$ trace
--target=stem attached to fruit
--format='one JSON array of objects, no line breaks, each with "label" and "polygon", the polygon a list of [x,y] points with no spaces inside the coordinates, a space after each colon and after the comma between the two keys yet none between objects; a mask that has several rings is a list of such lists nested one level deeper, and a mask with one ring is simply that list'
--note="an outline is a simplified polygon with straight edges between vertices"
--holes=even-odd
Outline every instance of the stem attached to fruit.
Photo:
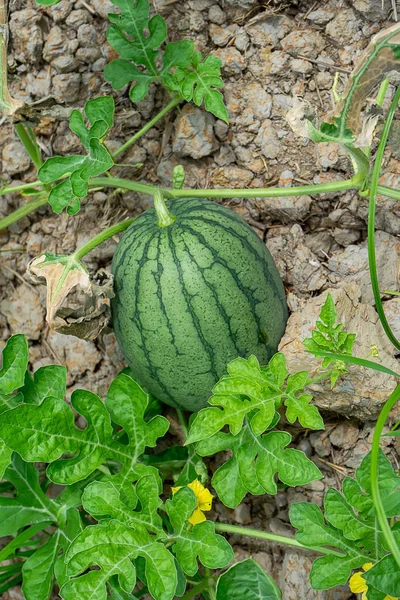
[{"label": "stem attached to fruit", "polygon": [[154,204],[155,208],[158,218],[157,225],[160,227],[166,227],[174,223],[176,219],[176,217],[170,213],[167,207],[165,202],[163,190],[159,187],[154,194]]}]

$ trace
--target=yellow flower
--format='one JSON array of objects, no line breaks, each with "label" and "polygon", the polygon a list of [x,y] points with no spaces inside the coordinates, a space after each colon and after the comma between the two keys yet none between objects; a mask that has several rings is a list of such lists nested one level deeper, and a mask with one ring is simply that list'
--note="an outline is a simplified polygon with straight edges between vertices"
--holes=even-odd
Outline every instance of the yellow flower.
[{"label": "yellow flower", "polygon": [[[367,595],[368,587],[366,582],[362,575],[362,572],[357,572],[351,577],[349,581],[349,585],[351,592],[356,593],[356,594],[361,593],[362,600],[367,600]],[[362,566],[363,571],[365,572],[373,567],[373,563],[367,563]],[[399,600],[388,595],[383,600]]]},{"label": "yellow flower", "polygon": [[[189,488],[195,493],[196,499],[196,507],[194,511],[189,520],[192,525],[195,525],[202,522],[206,520],[206,518],[203,512],[211,510],[213,497],[207,488],[205,488],[197,479],[186,486]],[[178,487],[172,488],[172,494],[174,495],[182,486]]]}]

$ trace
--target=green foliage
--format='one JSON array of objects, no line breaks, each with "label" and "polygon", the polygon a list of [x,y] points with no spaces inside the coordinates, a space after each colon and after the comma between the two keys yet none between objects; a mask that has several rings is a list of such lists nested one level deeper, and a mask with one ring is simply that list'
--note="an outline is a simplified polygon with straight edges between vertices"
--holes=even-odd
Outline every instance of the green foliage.
[{"label": "green foliage", "polygon": [[68,214],[73,216],[80,210],[80,200],[87,196],[90,178],[109,170],[113,166],[114,162],[103,142],[108,130],[113,126],[114,118],[114,99],[107,96],[88,101],[85,106],[85,113],[90,125],[89,128],[85,123],[82,113],[78,110],[73,110],[70,116],[70,128],[79,138],[87,153],[86,155],[57,156],[50,158],[43,164],[38,173],[40,181],[47,185],[53,183],[60,179],[64,179],[52,188],[48,200],[55,213],[61,213],[65,207]]},{"label": "green foliage", "polygon": [[307,394],[303,394],[303,390],[308,380],[308,372],[300,372],[290,376],[287,369],[285,356],[281,353],[277,353],[270,361],[267,367],[260,367],[256,357],[250,355],[249,359],[237,358],[228,365],[228,376],[223,377],[215,386],[209,404],[218,408],[206,408],[200,411],[196,416],[191,426],[187,443],[193,443],[211,436],[215,434],[227,425],[234,436],[239,434],[243,427],[244,419],[248,419],[252,431],[256,437],[269,428],[275,417],[277,410],[282,404],[286,405],[287,418],[292,423],[298,418],[303,426],[315,429],[323,429],[323,422],[316,408],[308,403],[313,398]]},{"label": "green foliage", "polygon": [[261,567],[251,558],[235,564],[219,577],[217,585],[216,600],[231,600],[235,598],[242,600],[281,600],[281,594],[275,582],[271,576],[265,573]]},{"label": "green foliage", "polygon": [[111,0],[122,11],[118,14],[110,14],[109,18],[112,24],[109,28],[107,35],[108,42],[117,51],[121,58],[115,60],[107,65],[104,72],[106,79],[110,81],[114,89],[120,89],[132,82],[130,97],[133,102],[141,101],[148,93],[149,84],[158,80],[169,89],[178,92],[182,99],[193,102],[199,106],[204,102],[206,109],[219,118],[228,121],[228,115],[222,96],[218,89],[224,87],[220,75],[220,70],[222,63],[217,57],[209,54],[203,62],[199,52],[194,52],[194,45],[192,41],[169,42],[162,53],[160,47],[167,37],[167,26],[160,14],[149,18],[149,0]]},{"label": "green foliage", "polygon": [[288,432],[273,431],[261,436],[256,436],[249,425],[245,425],[241,432],[236,436],[225,433],[218,433],[209,438],[198,443],[197,450],[201,456],[209,456],[225,450],[231,450],[231,457],[215,473],[212,480],[212,484],[220,499],[226,506],[233,508],[241,502],[247,492],[256,495],[277,493],[277,485],[275,479],[276,472],[281,481],[287,485],[292,486],[302,485],[321,478],[322,475],[317,467],[300,451],[286,447],[291,441],[291,436]]},{"label": "green foliage", "polygon": [[[315,504],[302,503],[291,505],[290,518],[292,525],[298,529],[295,539],[308,546],[322,546],[338,549],[337,555],[327,555],[314,560],[309,579],[314,589],[328,589],[347,582],[353,569],[360,569],[364,564],[384,559],[387,554],[384,538],[380,529],[371,495],[370,471],[371,457],[368,453],[357,470],[355,478],[345,477],[342,486],[342,493],[334,489],[328,490],[324,502],[324,512]],[[381,450],[379,458],[379,485],[382,495],[389,499],[400,487],[400,479],[395,473],[389,461]],[[399,505],[392,511],[398,515]],[[384,588],[386,594],[392,593]],[[370,582],[377,587],[375,582]]]},{"label": "green foliage", "polygon": [[[74,390],[71,399],[72,407],[87,420],[86,430],[79,430],[74,423],[74,414],[70,406],[60,399],[47,397],[39,406],[26,404],[22,404],[4,414],[0,423],[0,436],[10,448],[16,451],[27,461],[41,461],[49,463],[47,473],[50,480],[60,484],[72,484],[87,477],[108,459],[114,459],[121,464],[120,472],[113,476],[113,482],[128,499],[131,495],[130,482],[147,473],[154,473],[154,469],[138,463],[138,458],[144,451],[146,446],[155,447],[157,438],[165,434],[169,426],[168,421],[163,417],[157,416],[146,423],[143,418],[148,401],[148,396],[128,375],[122,374],[111,385],[104,405],[98,396],[85,390]],[[127,444],[121,443],[113,430],[112,422],[122,427],[129,440]],[[58,460],[64,454],[67,454],[73,458]]]},{"label": "green foliage", "polygon": [[[303,344],[308,351],[316,356],[320,356],[325,353],[338,353],[346,355],[352,355],[352,350],[355,342],[356,336],[343,330],[343,324],[337,322],[337,315],[334,302],[330,293],[328,295],[320,313],[319,318],[316,323],[316,329],[312,331],[311,338],[304,339]],[[333,362],[334,366],[331,376],[331,385],[333,387],[340,376],[348,372],[345,367],[342,361],[335,361],[329,358],[324,358],[322,365],[323,368],[328,368]]]}]

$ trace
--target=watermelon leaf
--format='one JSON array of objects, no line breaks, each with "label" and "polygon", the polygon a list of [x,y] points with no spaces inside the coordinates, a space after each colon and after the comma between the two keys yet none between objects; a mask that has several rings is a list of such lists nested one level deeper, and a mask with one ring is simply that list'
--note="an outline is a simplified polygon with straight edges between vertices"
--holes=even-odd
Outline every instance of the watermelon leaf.
[{"label": "watermelon leaf", "polygon": [[80,200],[87,196],[90,178],[99,175],[108,170],[115,164],[103,142],[108,130],[113,126],[114,118],[114,101],[112,97],[106,96],[87,101],[84,109],[90,125],[88,128],[80,111],[74,109],[70,116],[70,128],[79,138],[87,153],[83,155],[58,156],[47,159],[39,170],[38,175],[41,182],[47,184],[52,184],[61,178],[68,177],[51,189],[48,200],[55,213],[60,214],[65,207],[68,214],[73,215],[80,211]]},{"label": "watermelon leaf", "polygon": [[194,52],[191,58],[190,64],[180,67],[171,75],[165,78],[165,83],[171,90],[178,91],[182,98],[188,102],[193,101],[195,105],[200,106],[203,102],[207,111],[212,113],[218,118],[228,123],[229,119],[228,111],[224,103],[222,93],[217,89],[223,87],[223,82],[221,78],[221,71],[222,61],[217,57],[211,54],[206,57],[202,62],[201,52]]},{"label": "watermelon leaf", "polygon": [[[338,549],[338,555],[328,555],[315,559],[310,574],[310,580],[314,589],[328,589],[347,582],[353,569],[358,569],[369,563],[374,563],[385,557],[387,553],[384,537],[380,529],[371,495],[370,472],[371,456],[369,452],[356,471],[355,479],[347,477],[343,480],[342,493],[335,489],[329,489],[324,498],[324,513],[316,504],[306,503],[293,504],[290,510],[290,518],[292,525],[298,529],[295,539],[308,546],[323,546]],[[379,461],[379,485],[383,498],[390,497],[399,487],[400,479],[395,473],[384,453],[380,450]],[[375,580],[370,579],[372,586],[382,589]],[[371,591],[371,597],[380,597],[375,594]],[[385,594],[392,594],[388,588]],[[364,579],[369,579],[366,573]]]},{"label": "watermelon leaf", "polygon": [[104,71],[105,78],[111,82],[113,89],[120,90],[126,85],[132,83],[129,95],[132,102],[139,102],[147,96],[150,83],[159,81],[170,90],[178,93],[181,98],[187,101],[193,101],[197,106],[201,106],[203,102],[207,111],[228,123],[228,113],[218,88],[224,87],[221,77],[221,59],[209,54],[203,61],[200,52],[195,52],[193,42],[189,40],[167,43],[163,52],[159,49],[167,37],[167,27],[164,19],[159,14],[149,18],[149,0],[111,0],[122,11],[118,14],[110,14],[109,18],[112,23],[107,32],[107,40],[121,57],[108,63]]},{"label": "watermelon leaf", "polygon": [[11,394],[16,390],[24,385],[25,374],[28,364],[28,344],[24,335],[19,334],[11,337],[7,342],[2,354],[2,367],[0,371],[0,398]]},{"label": "watermelon leaf", "polygon": [[133,528],[138,523],[153,533],[160,535],[162,531],[162,522],[160,517],[157,512],[162,503],[159,497],[159,483],[157,478],[153,475],[147,475],[140,478],[135,488],[135,492],[137,500],[140,504],[140,510],[133,510],[137,505],[128,507],[123,501],[119,492],[111,482],[94,482],[88,485],[85,490],[82,497],[82,502],[84,509],[99,521],[105,517],[112,518],[120,521]]},{"label": "watermelon leaf", "polygon": [[[0,415],[4,412],[15,406],[23,398],[19,395],[14,395],[14,392],[23,386],[25,375],[28,365],[29,355],[28,344],[24,335],[19,334],[11,337],[7,342],[2,354],[2,367],[0,371]],[[11,463],[12,451],[0,437],[0,480],[1,480],[7,467]]]},{"label": "watermelon leaf", "polygon": [[57,398],[64,399],[66,392],[66,367],[59,365],[49,365],[38,368],[32,376],[26,371],[24,385],[21,390],[25,404],[40,404],[45,398],[49,396]]},{"label": "watermelon leaf", "polygon": [[[135,523],[135,528],[129,527],[125,524],[116,520],[109,520],[97,525],[86,527],[74,540],[66,553],[67,573],[71,578],[61,589],[61,597],[65,600],[74,600],[78,598],[92,598],[105,599],[107,595],[106,583],[112,576],[117,575],[119,584],[124,592],[129,593],[133,590],[136,582],[136,569],[131,559],[141,556],[146,560],[146,577],[150,593],[155,600],[172,600],[177,586],[177,575],[173,556],[167,549],[145,530],[143,526]],[[96,566],[100,569],[85,573],[90,566]]]},{"label": "watermelon leaf", "polygon": [[242,600],[281,600],[282,597],[279,589],[272,577],[264,572],[260,565],[251,558],[249,558],[234,565],[219,577],[217,585],[216,596],[216,600],[231,600],[238,597]]},{"label": "watermelon leaf", "polygon": [[266,431],[272,424],[277,410],[284,400],[286,407],[288,420],[292,423],[298,418],[303,426],[315,429],[323,429],[323,421],[316,407],[310,405],[311,395],[301,393],[308,380],[307,372],[300,372],[287,378],[288,374],[285,356],[281,353],[277,353],[270,361],[267,367],[260,367],[256,357],[251,355],[248,359],[238,358],[227,365],[228,376],[224,376],[214,387],[213,394],[209,402],[213,407],[208,407],[200,411],[193,420],[187,440],[187,445],[210,437],[227,425],[234,436],[239,434],[243,426],[244,420],[248,418],[252,432],[257,436]]},{"label": "watermelon leaf", "polygon": [[395,598],[400,596],[400,571],[397,563],[393,555],[388,555],[383,558],[362,576],[368,582],[368,588],[370,584],[386,595],[386,599],[389,596]]},{"label": "watermelon leaf", "polygon": [[[343,324],[337,322],[337,315],[334,302],[331,294],[328,294],[326,300],[321,309],[319,319],[316,323],[316,329],[312,330],[311,338],[307,338],[302,342],[307,351],[319,357],[321,352],[338,353],[346,355],[351,355],[356,338],[356,334],[347,333],[343,328]],[[345,364],[341,361],[333,360],[329,358],[324,358],[322,365],[323,368],[328,368],[333,362],[334,366],[331,375],[331,386],[333,387],[340,376],[348,372],[345,367]]]},{"label": "watermelon leaf", "polygon": [[[143,421],[148,399],[148,395],[127,375],[121,374],[112,382],[104,405],[98,396],[85,390],[75,390],[72,395],[71,402],[73,408],[87,420],[87,427],[82,431],[75,426],[73,409],[60,398],[48,397],[39,406],[27,404],[23,404],[4,413],[0,421],[0,436],[10,448],[15,450],[28,462],[41,461],[50,463],[47,469],[47,473],[50,480],[63,485],[72,484],[86,478],[108,459],[115,459],[121,466],[119,473],[114,474],[110,479],[115,487],[121,491],[125,502],[134,504],[136,499],[132,492],[131,482],[148,473],[157,473],[156,469],[141,464],[137,461],[147,446],[154,447],[158,438],[166,433],[170,423],[163,417],[157,416],[147,422]],[[122,427],[128,438],[128,444],[121,443],[113,431],[112,422]],[[71,458],[59,460],[63,454],[68,454]]]},{"label": "watermelon leaf", "polygon": [[261,436],[256,436],[247,424],[238,435],[219,433],[197,444],[197,451],[202,456],[209,456],[221,451],[231,450],[232,456],[215,473],[212,480],[212,484],[222,502],[230,508],[235,508],[249,491],[252,495],[277,494],[277,486],[274,474],[278,473],[279,478],[284,484],[292,486],[303,485],[312,481],[322,478],[320,471],[301,451],[286,447],[292,439],[289,433],[280,431],[273,431]]},{"label": "watermelon leaf", "polygon": [[192,576],[198,571],[197,557],[204,566],[210,568],[221,568],[227,565],[233,558],[233,550],[225,538],[215,533],[215,525],[210,521],[204,521],[193,526],[188,522],[196,507],[196,495],[189,487],[182,487],[171,499],[166,501],[166,510],[169,516],[174,531],[170,538],[175,542],[173,550],[181,567],[186,574]]}]

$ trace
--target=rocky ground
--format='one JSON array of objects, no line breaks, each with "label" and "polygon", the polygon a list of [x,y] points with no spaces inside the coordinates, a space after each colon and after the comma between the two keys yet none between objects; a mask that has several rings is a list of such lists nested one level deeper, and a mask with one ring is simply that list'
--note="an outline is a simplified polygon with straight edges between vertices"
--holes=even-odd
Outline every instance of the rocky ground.
[{"label": "rocky ground", "polygon": [[[199,0],[153,0],[154,9],[166,18],[172,40],[192,38],[200,51],[214,53],[224,61],[225,97],[230,116],[230,127],[202,110],[189,105],[169,116],[121,157],[124,166],[114,170],[122,176],[169,185],[173,167],[180,162],[187,169],[187,187],[265,187],[269,185],[289,186],[338,180],[349,174],[349,163],[336,144],[314,145],[296,137],[284,119],[295,94],[309,101],[321,115],[331,107],[330,90],[337,70],[343,82],[372,35],[392,23],[391,0]],[[309,334],[328,289],[333,289],[338,311],[348,330],[358,334],[356,354],[367,357],[372,343],[379,347],[379,358],[389,367],[398,368],[398,358],[379,325],[369,281],[366,241],[367,200],[352,191],[314,196],[224,201],[253,226],[272,252],[287,288],[291,315],[282,346],[292,369],[305,368],[306,360],[299,341]],[[124,364],[111,333],[92,343],[52,332],[45,324],[45,289],[31,283],[25,272],[30,259],[45,251],[69,253],[111,223],[141,213],[149,204],[149,198],[135,193],[111,194],[96,191],[85,201],[81,212],[75,217],[57,216],[45,207],[0,233],[0,346],[14,333],[25,333],[31,345],[31,368],[55,362],[67,365],[70,390],[81,386],[102,393]],[[82,107],[87,99],[111,92],[101,73],[114,54],[105,39],[107,13],[114,9],[109,0],[64,0],[54,8],[39,7],[31,0],[10,0],[11,41],[9,63],[12,95],[30,103],[52,95],[68,107]],[[352,474],[370,447],[376,414],[393,386],[391,377],[354,370],[331,393],[327,386],[315,386],[315,398],[326,418],[326,431],[309,434],[294,429],[294,443],[316,461],[326,478],[305,487],[279,492],[278,496],[247,499],[233,512],[217,504],[214,511],[220,520],[267,529],[279,534],[289,532],[288,511],[291,503],[307,499],[321,504],[325,489],[338,486],[345,475]],[[307,577],[312,559],[306,554],[258,542],[231,537],[238,559],[251,555],[273,575],[282,588],[284,600],[339,600],[353,597],[346,588],[325,592],[311,591]],[[378,199],[377,244],[381,289],[398,289],[400,260],[400,206],[395,200]],[[160,89],[152,89],[147,100],[132,106],[126,89],[114,94],[118,110],[110,144],[115,148],[166,103],[166,97]],[[0,143],[2,180],[17,184],[36,180],[36,172],[10,125],[2,118]],[[66,120],[45,119],[36,129],[44,156],[74,152],[80,147]],[[109,265],[117,240],[111,240],[89,256],[86,262],[92,272]],[[399,187],[400,162],[390,154],[386,156],[382,184]],[[393,328],[400,335],[400,300],[387,298],[384,306]],[[0,216],[4,216],[27,201],[16,194],[0,197]],[[397,468],[400,461],[400,448],[385,438],[382,447]],[[3,595],[4,600],[21,599],[19,588]]]}]

